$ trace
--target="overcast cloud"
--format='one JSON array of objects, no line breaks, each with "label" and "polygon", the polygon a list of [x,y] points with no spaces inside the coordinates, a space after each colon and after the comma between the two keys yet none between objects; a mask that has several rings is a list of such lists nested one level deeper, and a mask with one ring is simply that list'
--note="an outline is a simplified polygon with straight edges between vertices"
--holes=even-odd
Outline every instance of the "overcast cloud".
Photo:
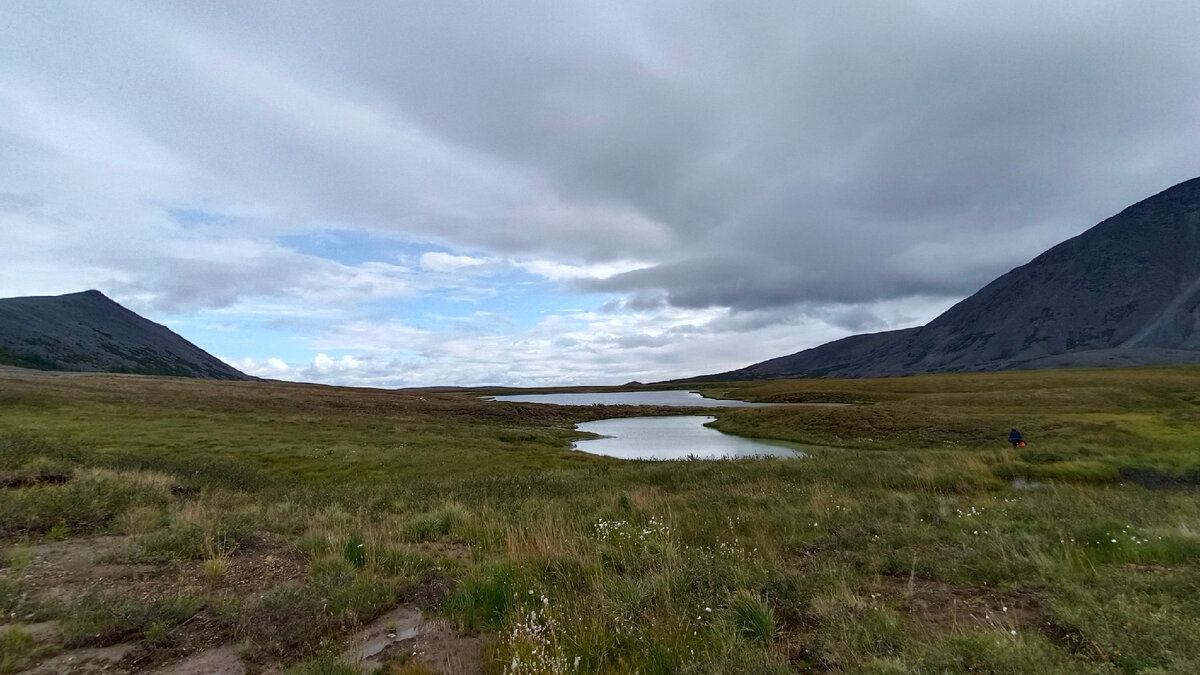
[{"label": "overcast cloud", "polygon": [[97,288],[245,369],[267,376],[374,385],[603,383],[684,376],[733,368],[849,334],[920,324],[998,275],[1136,201],[1200,173],[1200,5],[1194,2],[746,2],[97,2],[8,2],[0,28],[0,296],[50,294]]}]

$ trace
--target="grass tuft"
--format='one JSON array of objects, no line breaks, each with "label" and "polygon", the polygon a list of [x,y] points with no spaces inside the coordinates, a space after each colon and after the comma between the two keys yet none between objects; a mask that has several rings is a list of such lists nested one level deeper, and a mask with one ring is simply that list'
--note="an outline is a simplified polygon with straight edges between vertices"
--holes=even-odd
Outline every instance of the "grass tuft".
[{"label": "grass tuft", "polygon": [[367,556],[362,538],[357,535],[353,535],[347,542],[343,550],[343,558],[355,567],[362,568],[366,563]]},{"label": "grass tuft", "polygon": [[769,643],[774,640],[778,631],[774,611],[766,601],[756,594],[746,590],[739,590],[730,597],[728,604],[728,608],[733,626],[737,633],[747,639],[761,643]]},{"label": "grass tuft", "polygon": [[418,542],[433,541],[450,534],[457,529],[462,527],[470,520],[471,514],[464,506],[456,502],[452,502],[443,505],[437,509],[417,516],[406,523],[403,530],[407,540]]},{"label": "grass tuft", "polygon": [[293,666],[286,671],[288,675],[361,675],[362,669],[356,665],[341,660],[332,656],[321,656],[306,660]]},{"label": "grass tuft", "polygon": [[0,630],[0,673],[5,675],[23,670],[29,665],[36,650],[36,643],[28,631],[18,625]]}]

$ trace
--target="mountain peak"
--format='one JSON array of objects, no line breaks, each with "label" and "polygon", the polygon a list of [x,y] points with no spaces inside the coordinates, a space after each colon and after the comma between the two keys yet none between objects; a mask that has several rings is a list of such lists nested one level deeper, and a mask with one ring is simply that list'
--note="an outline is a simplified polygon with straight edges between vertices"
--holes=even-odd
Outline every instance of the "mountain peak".
[{"label": "mountain peak", "polygon": [[147,374],[234,380],[254,379],[219,360],[165,327],[142,317],[109,298],[98,290],[92,290],[56,296],[40,296],[0,299],[0,363],[36,369]]},{"label": "mountain peak", "polygon": [[880,377],[932,372],[980,371],[1023,368],[1200,362],[1200,177],[1185,181],[1141,201],[1003,275],[924,326],[887,333],[858,335],[705,379],[740,379],[785,377]]}]

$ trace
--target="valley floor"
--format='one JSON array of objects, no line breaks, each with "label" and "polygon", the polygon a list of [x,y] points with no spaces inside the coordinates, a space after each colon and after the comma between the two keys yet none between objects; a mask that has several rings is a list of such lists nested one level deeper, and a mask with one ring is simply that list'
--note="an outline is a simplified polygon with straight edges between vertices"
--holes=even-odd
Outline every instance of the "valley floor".
[{"label": "valley floor", "polygon": [[[843,402],[851,406],[736,408],[714,411],[722,431],[823,447],[806,459],[652,463],[593,457],[569,450],[576,422],[648,413],[644,410],[487,402],[468,391],[387,391],[286,384],[0,370],[0,672],[557,673],[993,672],[1200,673],[1200,367],[1166,367],[928,376],[882,380],[815,380],[706,384],[707,394],[773,402]],[[1019,450],[1004,443],[1012,426],[1031,442]]]}]

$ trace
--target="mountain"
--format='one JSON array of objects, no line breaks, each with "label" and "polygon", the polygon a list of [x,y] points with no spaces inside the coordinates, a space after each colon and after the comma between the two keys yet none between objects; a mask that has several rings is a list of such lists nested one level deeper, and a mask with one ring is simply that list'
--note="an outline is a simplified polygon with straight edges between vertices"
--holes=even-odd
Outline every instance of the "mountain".
[{"label": "mountain", "polygon": [[694,379],[719,380],[800,377],[884,377],[933,372],[949,372],[1079,366],[1200,363],[1200,177],[1175,186],[1138,203],[991,282],[923,327],[872,334],[856,335],[741,369]]},{"label": "mountain", "polygon": [[0,364],[47,370],[129,373],[178,376],[228,380],[255,380],[199,348],[162,325],[150,321],[127,309],[95,290],[57,296],[0,299]]}]

